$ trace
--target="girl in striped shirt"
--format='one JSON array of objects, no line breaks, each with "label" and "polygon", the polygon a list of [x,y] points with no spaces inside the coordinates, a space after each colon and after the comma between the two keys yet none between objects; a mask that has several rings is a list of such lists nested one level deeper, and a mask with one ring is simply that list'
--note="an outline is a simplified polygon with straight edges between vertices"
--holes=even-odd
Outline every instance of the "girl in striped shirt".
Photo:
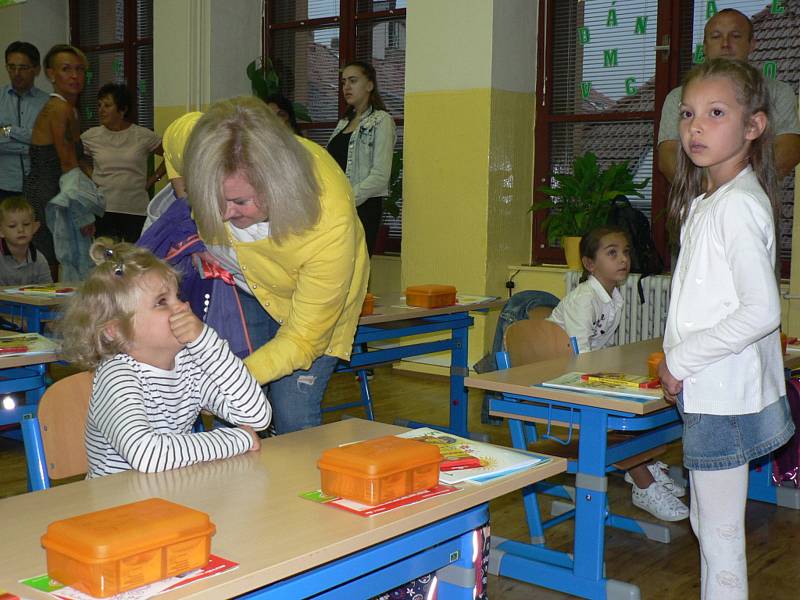
[{"label": "girl in striped shirt", "polygon": [[[145,249],[102,238],[90,248],[96,266],[68,306],[61,324],[65,357],[81,366],[96,369],[85,432],[90,478],[131,469],[147,472],[156,472],[229,457],[261,448],[257,431],[267,428],[271,418],[271,407],[255,379],[214,330],[203,324],[177,296],[179,274]],[[213,413],[236,427],[193,433],[192,428],[202,409]]]}]

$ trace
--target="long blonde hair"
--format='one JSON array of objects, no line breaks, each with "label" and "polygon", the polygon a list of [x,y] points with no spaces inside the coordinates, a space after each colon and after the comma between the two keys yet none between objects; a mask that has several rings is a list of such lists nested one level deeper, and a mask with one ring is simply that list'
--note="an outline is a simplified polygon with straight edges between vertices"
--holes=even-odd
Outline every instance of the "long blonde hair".
[{"label": "long blonde hair", "polygon": [[226,201],[223,192],[223,181],[230,176],[242,172],[256,192],[258,206],[266,211],[270,225],[270,237],[279,243],[292,234],[300,234],[310,229],[318,222],[320,215],[320,188],[316,178],[311,155],[277,116],[259,99],[252,97],[239,97],[215,103],[195,125],[184,153],[184,171],[189,199],[201,237],[207,242],[226,245],[228,241],[223,222]]},{"label": "long blonde hair", "polygon": [[[746,126],[754,114],[761,112],[767,116],[767,126],[760,136],[750,142],[749,162],[761,186],[769,198],[772,206],[774,220],[777,225],[778,207],[777,181],[773,153],[768,90],[764,78],[757,69],[743,61],[717,58],[695,66],[687,75],[683,85],[683,92],[692,81],[714,77],[727,79],[733,84],[737,101],[743,109],[743,118]],[[703,177],[703,168],[693,165],[682,146],[678,150],[676,172],[669,197],[668,224],[671,232],[676,238],[687,216],[692,201],[706,190],[702,189]]]},{"label": "long blonde hair", "polygon": [[[96,265],[73,298],[69,302],[62,318],[56,325],[63,338],[62,352],[66,359],[88,369],[93,368],[103,360],[126,350],[133,339],[134,324],[133,319],[140,294],[142,277],[148,273],[156,273],[177,287],[180,275],[170,265],[154,256],[149,250],[126,243],[116,243],[108,238],[98,238],[90,249],[90,255]],[[110,324],[114,325],[114,336],[109,331]]]}]

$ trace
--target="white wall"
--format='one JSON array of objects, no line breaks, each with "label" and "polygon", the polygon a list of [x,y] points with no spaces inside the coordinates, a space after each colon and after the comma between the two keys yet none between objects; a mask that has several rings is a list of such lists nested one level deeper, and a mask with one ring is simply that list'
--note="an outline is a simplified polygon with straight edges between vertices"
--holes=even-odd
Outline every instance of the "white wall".
[{"label": "white wall", "polygon": [[[11,42],[19,40],[32,43],[38,48],[43,59],[49,48],[58,43],[69,43],[69,21],[68,0],[29,0],[21,4],[17,4],[0,8],[0,46],[3,52]],[[51,91],[51,86],[42,72],[36,81],[37,87],[47,91]],[[10,81],[4,68],[0,70],[0,85],[5,85]]]},{"label": "white wall", "polygon": [[211,52],[211,77],[210,94],[212,102],[218,100],[235,96],[251,94],[250,83],[246,75],[246,67],[252,60],[261,55],[261,18],[262,0],[227,0],[223,2],[211,2],[210,34]]}]

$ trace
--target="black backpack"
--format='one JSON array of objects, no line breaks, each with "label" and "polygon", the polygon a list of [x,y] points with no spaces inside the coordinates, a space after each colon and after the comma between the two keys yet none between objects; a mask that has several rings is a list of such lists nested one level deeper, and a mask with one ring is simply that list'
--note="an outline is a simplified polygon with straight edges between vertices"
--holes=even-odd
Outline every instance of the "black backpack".
[{"label": "black backpack", "polygon": [[617,227],[626,231],[631,242],[631,272],[641,274],[638,286],[640,302],[644,304],[644,294],[642,288],[641,279],[649,275],[660,274],[664,272],[664,263],[655,246],[651,233],[650,223],[642,211],[632,206],[628,198],[622,195],[612,200],[607,221],[608,225]]}]

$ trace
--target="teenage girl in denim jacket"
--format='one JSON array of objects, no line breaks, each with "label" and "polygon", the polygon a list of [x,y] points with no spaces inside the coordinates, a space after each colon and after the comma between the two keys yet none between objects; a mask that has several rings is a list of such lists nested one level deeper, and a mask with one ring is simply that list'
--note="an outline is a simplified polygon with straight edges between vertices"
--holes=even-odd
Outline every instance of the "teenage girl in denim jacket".
[{"label": "teenage girl in denim jacket", "polygon": [[396,139],[395,126],[379,94],[375,69],[368,63],[355,60],[342,69],[341,82],[347,109],[343,117],[338,123],[327,145],[328,150],[348,177],[353,189],[358,215],[364,228],[369,254],[372,254],[381,220],[383,198],[387,196],[392,164],[393,151]]}]

